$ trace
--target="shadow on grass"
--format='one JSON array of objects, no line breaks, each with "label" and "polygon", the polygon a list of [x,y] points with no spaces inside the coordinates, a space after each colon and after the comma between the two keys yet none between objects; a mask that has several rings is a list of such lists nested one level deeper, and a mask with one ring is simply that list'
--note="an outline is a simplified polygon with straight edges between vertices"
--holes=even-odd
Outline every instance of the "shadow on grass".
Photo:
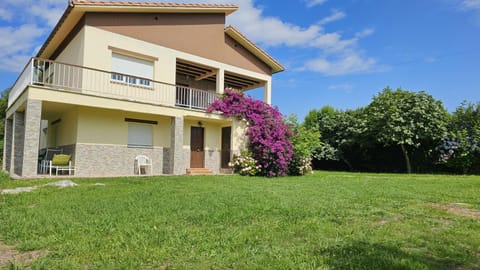
[{"label": "shadow on grass", "polygon": [[[419,255],[408,253],[395,246],[387,246],[380,244],[374,244],[363,242],[356,242],[352,244],[343,246],[339,245],[319,250],[320,255],[325,258],[324,262],[332,269],[384,269],[404,270],[419,269],[473,269],[473,266],[464,265],[460,258],[454,260],[452,259],[436,257],[432,255]],[[454,254],[451,256],[455,258]]]}]

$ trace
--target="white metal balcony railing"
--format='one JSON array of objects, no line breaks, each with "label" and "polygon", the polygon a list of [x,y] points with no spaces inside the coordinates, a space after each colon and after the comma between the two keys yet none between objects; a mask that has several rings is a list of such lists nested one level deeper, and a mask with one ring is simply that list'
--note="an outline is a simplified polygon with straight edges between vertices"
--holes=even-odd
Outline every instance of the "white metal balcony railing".
[{"label": "white metal balcony railing", "polygon": [[194,109],[205,110],[216,97],[215,92],[181,86],[155,81],[145,78],[140,78],[126,74],[116,73],[101,70],[36,58],[32,58],[26,66],[12,88],[9,97],[8,104],[9,106],[18,98],[28,85],[36,85],[64,91],[73,92],[89,95],[113,98],[171,106],[177,106]]}]

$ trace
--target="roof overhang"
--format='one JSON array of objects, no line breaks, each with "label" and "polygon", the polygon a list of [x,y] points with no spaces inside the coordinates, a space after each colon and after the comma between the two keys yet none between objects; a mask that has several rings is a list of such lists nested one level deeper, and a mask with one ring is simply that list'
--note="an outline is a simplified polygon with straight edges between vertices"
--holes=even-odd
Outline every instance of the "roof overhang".
[{"label": "roof overhang", "polygon": [[262,49],[247,38],[236,29],[232,26],[225,27],[225,33],[257,57],[271,68],[273,73],[284,71],[286,69],[279,62]]},{"label": "roof overhang", "polygon": [[209,13],[221,13],[228,15],[239,9],[237,5],[221,4],[186,4],[166,3],[144,2],[97,2],[81,0],[71,1],[57,24],[37,54],[37,57],[45,58],[49,58],[81,19],[86,12],[127,13]]}]

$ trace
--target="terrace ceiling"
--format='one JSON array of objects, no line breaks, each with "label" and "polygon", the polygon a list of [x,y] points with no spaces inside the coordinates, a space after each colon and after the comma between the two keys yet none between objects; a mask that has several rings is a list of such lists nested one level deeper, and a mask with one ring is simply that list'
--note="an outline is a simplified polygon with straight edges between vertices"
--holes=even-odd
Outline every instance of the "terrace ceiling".
[{"label": "terrace ceiling", "polygon": [[[177,74],[185,75],[191,77],[195,80],[199,81],[204,80],[216,83],[216,79],[217,69],[199,64],[186,61],[182,60],[177,60],[176,66],[176,70]],[[262,87],[263,83],[259,80],[236,74],[231,72],[225,71],[224,78],[224,84],[226,88],[229,87],[240,90],[247,90]]]}]

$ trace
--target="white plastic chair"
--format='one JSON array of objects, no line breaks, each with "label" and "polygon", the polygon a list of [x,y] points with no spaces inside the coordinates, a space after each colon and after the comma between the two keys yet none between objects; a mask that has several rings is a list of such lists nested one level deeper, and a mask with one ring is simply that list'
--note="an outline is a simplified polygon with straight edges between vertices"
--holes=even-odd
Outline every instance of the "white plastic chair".
[{"label": "white plastic chair", "polygon": [[134,167],[135,173],[138,173],[138,175],[141,175],[142,169],[143,167],[146,175],[147,173],[147,167],[150,167],[150,175],[152,175],[153,169],[152,160],[148,157],[144,155],[137,155],[135,159],[135,165]]},{"label": "white plastic chair", "polygon": [[43,160],[41,160],[40,167],[40,172],[41,174],[45,174],[48,173],[50,163],[52,159],[55,154],[62,154],[63,150],[64,149],[47,148],[46,151],[45,156]]}]

